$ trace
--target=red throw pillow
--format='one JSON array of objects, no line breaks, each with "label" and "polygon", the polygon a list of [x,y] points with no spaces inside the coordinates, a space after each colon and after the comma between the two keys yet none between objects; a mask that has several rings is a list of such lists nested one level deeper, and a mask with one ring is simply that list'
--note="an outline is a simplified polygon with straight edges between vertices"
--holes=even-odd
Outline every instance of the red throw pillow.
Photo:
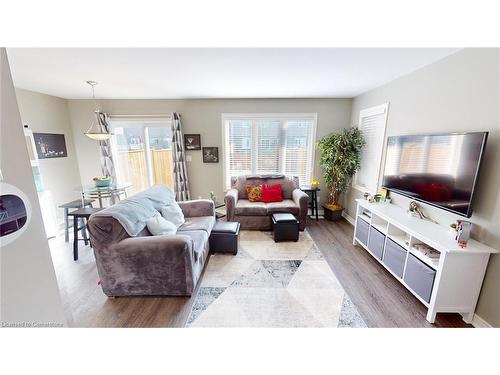
[{"label": "red throw pillow", "polygon": [[282,195],[282,188],[281,184],[278,184],[270,186],[263,182],[262,187],[262,202],[268,203],[273,202],[280,202],[283,200]]}]

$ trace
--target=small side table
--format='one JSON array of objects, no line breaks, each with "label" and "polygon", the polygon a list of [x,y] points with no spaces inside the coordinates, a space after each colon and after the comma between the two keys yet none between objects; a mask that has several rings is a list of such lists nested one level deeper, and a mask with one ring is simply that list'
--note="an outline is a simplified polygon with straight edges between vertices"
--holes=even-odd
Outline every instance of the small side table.
[{"label": "small side table", "polygon": [[[88,218],[93,214],[102,210],[102,208],[84,207],[68,213],[69,216],[73,216],[73,251],[74,261],[78,260],[78,241],[83,240],[86,246],[90,241],[86,234]],[[82,231],[83,238],[81,240],[78,236],[78,231]],[[79,226],[79,221],[81,220],[82,224],[83,225]],[[93,245],[90,243],[91,247]]]},{"label": "small side table", "polygon": [[[219,208],[225,207],[225,203],[223,202],[214,202],[215,207],[215,211],[216,210]],[[216,220],[222,219],[222,218],[226,217],[226,213],[216,212]]]},{"label": "small side table", "polygon": [[318,221],[319,217],[318,210],[319,209],[318,204],[317,194],[320,190],[321,189],[317,187],[307,186],[301,186],[300,189],[305,192],[309,195],[310,193],[310,198],[308,207],[312,209],[312,215],[310,216],[315,216],[316,221]]}]

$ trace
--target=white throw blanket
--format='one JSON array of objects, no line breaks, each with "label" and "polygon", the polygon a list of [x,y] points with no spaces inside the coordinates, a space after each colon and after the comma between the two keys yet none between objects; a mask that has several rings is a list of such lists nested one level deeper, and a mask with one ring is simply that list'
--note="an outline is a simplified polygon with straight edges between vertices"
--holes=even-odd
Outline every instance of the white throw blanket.
[{"label": "white throw blanket", "polygon": [[124,228],[129,235],[133,237],[137,236],[146,226],[146,221],[152,217],[159,214],[163,206],[171,204],[175,202],[175,195],[173,191],[164,185],[155,185],[150,188],[131,197],[94,214],[92,216],[102,216],[115,218]]}]

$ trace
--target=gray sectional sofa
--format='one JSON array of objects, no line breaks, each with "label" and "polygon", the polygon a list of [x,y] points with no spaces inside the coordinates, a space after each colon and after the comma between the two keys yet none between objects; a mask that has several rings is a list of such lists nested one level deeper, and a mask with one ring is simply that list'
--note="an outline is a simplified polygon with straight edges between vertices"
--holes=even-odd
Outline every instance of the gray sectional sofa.
[{"label": "gray sectional sofa", "polygon": [[[231,178],[231,189],[227,191],[225,198],[227,221],[236,221],[240,223],[242,229],[251,230],[270,230],[272,227],[271,215],[274,213],[292,213],[299,221],[299,228],[302,232],[305,229],[308,209],[308,195],[299,189],[299,178],[295,176],[273,175],[246,175]],[[282,184],[283,201],[270,203],[258,202],[249,202],[246,190],[246,185],[258,185],[265,182],[269,185]]]},{"label": "gray sectional sofa", "polygon": [[[195,201],[178,202],[183,212],[186,221],[178,230],[176,235],[152,236],[145,225],[137,236],[130,236],[117,219],[111,216],[106,216],[106,209],[90,217],[88,226],[95,255],[97,268],[104,293],[109,296],[160,295],[183,296],[189,296],[193,293],[209,254],[209,238],[211,230],[215,223],[215,214],[214,203],[210,200],[197,200]],[[119,203],[113,206],[113,214],[127,208]],[[145,191],[150,193],[154,187]]]}]

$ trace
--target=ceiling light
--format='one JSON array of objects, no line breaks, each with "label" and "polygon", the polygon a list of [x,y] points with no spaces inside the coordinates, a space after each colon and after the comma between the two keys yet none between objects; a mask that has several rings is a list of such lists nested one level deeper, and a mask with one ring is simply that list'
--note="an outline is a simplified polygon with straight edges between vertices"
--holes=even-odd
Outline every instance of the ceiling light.
[{"label": "ceiling light", "polygon": [[95,98],[95,92],[94,88],[98,83],[94,81],[86,81],[86,83],[90,85],[92,89],[92,97],[94,101],[94,107],[95,105],[94,114],[94,120],[89,128],[84,134],[88,137],[95,140],[99,141],[103,141],[109,139],[113,134],[109,132],[101,117],[101,111]]}]

